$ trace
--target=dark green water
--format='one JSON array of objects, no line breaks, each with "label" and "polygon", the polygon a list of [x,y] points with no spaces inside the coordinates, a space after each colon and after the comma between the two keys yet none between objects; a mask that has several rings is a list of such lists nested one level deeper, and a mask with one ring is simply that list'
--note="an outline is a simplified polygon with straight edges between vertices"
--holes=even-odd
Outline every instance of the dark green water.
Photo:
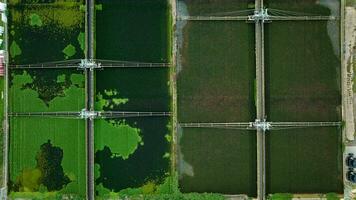
[{"label": "dark green water", "polygon": [[[130,188],[135,188],[143,186],[148,181],[152,181],[158,184],[161,184],[165,177],[169,169],[169,159],[163,157],[165,153],[170,151],[170,146],[167,142],[164,136],[169,132],[166,127],[169,118],[160,117],[158,118],[151,118],[129,118],[125,119],[127,123],[141,130],[141,136],[143,137],[144,145],[138,147],[134,153],[129,158],[125,160],[120,157],[113,157],[110,148],[106,147],[102,150],[96,150],[95,159],[95,163],[100,166],[100,170],[99,177],[96,177],[96,184],[102,183],[105,188],[118,192],[123,189]],[[106,134],[103,132],[96,132],[96,141],[100,141],[100,134]]]},{"label": "dark green water", "polygon": [[184,129],[180,141],[180,147],[181,153],[180,158],[185,162],[180,161],[180,187],[183,192],[214,192],[226,194],[246,194],[252,197],[256,196],[257,177],[256,172],[256,136],[255,131],[219,130],[220,129]]},{"label": "dark green water", "polygon": [[[102,4],[102,10],[96,12],[96,55],[97,59],[149,62],[169,62],[169,38],[168,24],[169,8],[166,0],[146,0],[136,1],[129,0],[99,0],[95,4]],[[140,129],[144,144],[139,146],[129,158],[125,160],[120,157],[112,157],[111,151],[108,147],[96,150],[95,161],[100,167],[96,180],[96,184],[102,184],[107,189],[117,192],[123,189],[141,187],[150,180],[160,185],[169,171],[169,159],[163,158],[164,154],[170,152],[170,145],[165,137],[170,131],[167,126],[171,118],[159,117],[146,117],[144,118],[128,118],[124,119],[130,126]],[[96,94],[104,94],[106,90],[117,90],[119,98],[128,98],[128,103],[115,106],[105,110],[128,111],[170,111],[169,76],[169,69],[158,68],[154,69],[106,69],[96,72]],[[96,129],[95,141],[100,141],[101,135],[107,133]],[[97,195],[101,192],[97,187]]]},{"label": "dark green water", "polygon": [[342,162],[341,135],[341,130],[336,128],[308,128],[306,129],[296,129],[272,131],[267,133],[266,142],[266,154],[267,152],[266,164],[266,168],[267,193],[326,193],[330,192],[343,193]]},{"label": "dark green water", "polygon": [[95,4],[102,4],[103,10],[96,13],[96,57],[100,59],[136,61],[147,62],[168,62],[168,54],[169,50],[168,43],[169,38],[167,26],[169,13],[168,10],[168,4],[166,0],[97,0]]},{"label": "dark green water", "polygon": [[221,122],[244,121],[253,121],[255,117],[254,92],[255,69],[254,46],[254,25],[243,22],[193,22],[186,25],[183,32],[184,36],[184,40],[182,48],[182,66],[178,68],[177,88],[178,96],[178,117],[180,122]]},{"label": "dark green water", "polygon": [[168,83],[169,79],[168,74],[170,69],[164,68],[145,68],[137,69],[133,68],[115,69],[105,68],[105,69],[96,73],[96,93],[105,94],[105,90],[116,89],[118,92],[118,96],[122,98],[128,98],[128,102],[125,104],[116,106],[111,110],[132,111],[169,111],[169,100],[170,96]]}]

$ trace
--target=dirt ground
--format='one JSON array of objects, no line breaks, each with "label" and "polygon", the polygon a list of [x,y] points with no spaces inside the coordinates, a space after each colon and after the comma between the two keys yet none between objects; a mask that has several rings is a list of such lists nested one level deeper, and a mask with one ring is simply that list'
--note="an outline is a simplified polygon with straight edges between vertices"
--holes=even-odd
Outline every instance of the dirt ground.
[{"label": "dirt ground", "polygon": [[349,6],[345,8],[345,50],[344,54],[345,62],[343,67],[346,69],[343,74],[344,78],[343,77],[345,87],[344,88],[344,113],[346,121],[346,138],[351,141],[354,140],[355,126],[354,127],[355,122],[356,106],[356,96],[355,89],[353,89],[354,72],[355,63],[356,57],[355,55],[356,51],[356,7]]}]

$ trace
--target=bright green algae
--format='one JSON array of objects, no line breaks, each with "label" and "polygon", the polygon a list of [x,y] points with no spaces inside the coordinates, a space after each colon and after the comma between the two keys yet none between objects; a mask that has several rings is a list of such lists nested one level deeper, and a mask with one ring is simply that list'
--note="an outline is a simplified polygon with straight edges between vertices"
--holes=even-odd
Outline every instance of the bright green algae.
[{"label": "bright green algae", "polygon": [[[43,111],[41,112],[50,111],[78,111],[84,107],[84,75],[80,74],[72,74],[70,77],[72,85],[64,89],[62,95],[54,97],[51,101],[45,102],[39,98],[39,93],[35,90],[24,87],[28,84],[33,83],[33,78],[25,71],[21,74],[13,75],[12,81],[12,85],[10,88],[10,104],[13,112],[36,112]],[[57,81],[63,79],[63,75],[59,75],[57,78]]]},{"label": "bright green algae", "polygon": [[65,58],[67,59],[75,55],[76,54],[76,50],[74,46],[71,44],[68,45],[64,48],[62,52],[65,54]]},{"label": "bright green algae", "polygon": [[80,32],[78,35],[77,39],[79,44],[80,44],[80,47],[84,52],[85,48],[85,33],[84,32]]},{"label": "bright green algae", "polygon": [[111,123],[104,120],[98,120],[95,125],[99,127],[97,130],[102,131],[107,133],[100,138],[101,142],[100,141],[97,147],[100,149],[102,149],[106,146],[110,148],[114,156],[120,156],[126,159],[137,149],[138,145],[142,142],[142,138],[140,136],[140,130],[132,127],[128,125],[123,121],[119,123]]},{"label": "bright green algae", "polygon": [[[140,129],[132,127],[125,122],[125,120],[117,120],[119,121],[111,120],[97,120],[95,123],[96,130],[100,132],[104,132],[106,134],[101,135],[101,137],[96,140],[96,144],[95,148],[101,150],[105,147],[109,147],[114,156],[120,156],[124,159],[128,158],[130,154],[134,153],[140,143],[143,145],[142,139],[140,136]],[[97,110],[102,110],[106,107],[112,108],[114,105],[118,105],[127,103],[129,99],[123,98],[119,98],[119,93],[115,90],[104,90],[107,99],[98,93],[97,100],[95,106]]]},{"label": "bright green algae", "polygon": [[[10,119],[10,160],[12,161],[10,165],[10,178],[12,183],[16,183],[20,177],[28,181],[22,182],[22,190],[15,185],[11,186],[11,196],[16,197],[24,197],[28,196],[48,198],[70,193],[81,196],[85,194],[85,154],[85,139],[84,122],[73,119],[47,118],[38,118],[36,117],[26,118],[15,117]],[[84,74],[63,74],[58,71],[52,71],[57,77],[52,83],[62,85],[63,93],[54,96],[51,100],[47,102],[40,98],[40,95],[36,89],[27,86],[34,83],[37,79],[36,75],[31,75],[26,71],[18,71],[12,73],[11,79],[10,96],[10,104],[13,112],[31,112],[64,111],[78,111],[84,107]],[[62,164],[65,176],[69,178],[70,182],[60,190],[49,192],[41,186],[36,186],[32,184],[38,174],[32,170],[36,165],[35,161],[36,153],[41,145],[49,140],[64,151]],[[49,85],[36,85],[40,88],[47,87],[52,87]]]},{"label": "bright green algae", "polygon": [[34,13],[30,15],[30,25],[33,26],[37,26],[39,27],[43,25],[41,24],[43,24],[40,16]]},{"label": "bright green algae", "polygon": [[11,45],[10,46],[10,54],[11,58],[15,58],[15,57],[20,55],[22,54],[22,50],[21,49],[17,43],[16,41],[12,41]]},{"label": "bright green algae", "polygon": [[85,156],[85,122],[74,119],[46,118],[37,117],[27,118],[19,118],[10,118],[10,152],[9,154],[11,162],[9,166],[10,180],[10,187],[11,195],[22,197],[26,197],[28,195],[33,195],[38,198],[43,195],[50,192],[41,186],[37,187],[30,182],[24,183],[27,188],[16,188],[14,184],[16,183],[21,176],[21,174],[29,176],[27,179],[32,180],[36,179],[37,174],[33,171],[28,171],[36,166],[36,156],[40,148],[40,146],[50,140],[54,146],[59,147],[63,150],[63,159],[61,163],[65,175],[69,177],[70,183],[63,187],[63,189],[54,191],[51,193],[64,194],[75,194],[84,197],[85,193],[86,177],[85,171],[86,167]]}]

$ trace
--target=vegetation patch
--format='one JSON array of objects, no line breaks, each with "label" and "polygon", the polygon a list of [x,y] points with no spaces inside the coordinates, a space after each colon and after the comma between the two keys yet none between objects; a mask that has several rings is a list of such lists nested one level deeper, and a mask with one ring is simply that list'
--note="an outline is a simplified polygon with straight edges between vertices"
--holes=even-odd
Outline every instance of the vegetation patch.
[{"label": "vegetation patch", "polygon": [[80,43],[80,47],[84,52],[85,48],[85,33],[84,32],[80,32],[77,38],[79,45]]},{"label": "vegetation patch", "polygon": [[150,181],[138,188],[130,188],[122,190],[116,193],[106,189],[106,188],[102,187],[102,183],[98,186],[103,192],[99,194],[98,199],[109,199],[113,198],[115,199],[119,198],[124,199],[131,198],[129,199],[146,200],[224,200],[226,199],[223,195],[215,193],[181,193],[178,188],[178,184],[177,175],[167,176],[164,181],[164,182],[160,184]]},{"label": "vegetation patch", "polygon": [[[104,132],[101,138],[101,141],[98,145],[98,149],[104,149],[105,146],[110,148],[113,157],[119,156],[126,160],[137,148],[139,144],[143,145],[142,139],[140,135],[140,129],[132,127],[123,120],[116,121],[114,120],[98,120],[97,124],[98,130]],[[97,99],[95,107],[99,110],[104,110],[104,108],[112,108],[117,105],[124,104],[128,102],[128,98],[119,98],[119,93],[115,90],[104,90],[105,99],[100,93],[97,95]]]},{"label": "vegetation patch", "polygon": [[67,59],[75,55],[76,54],[76,50],[74,46],[71,44],[68,45],[64,48],[62,52],[65,54],[65,58]]},{"label": "vegetation patch", "polygon": [[70,78],[72,84],[78,87],[84,87],[84,80],[85,82],[84,78],[85,79],[84,75],[80,74],[72,74]]},{"label": "vegetation patch", "polygon": [[[84,88],[84,74],[75,74],[78,72],[72,74],[70,70],[59,70],[61,71],[56,70],[52,71],[44,70],[31,70],[27,71],[23,70],[14,70],[11,79],[15,79],[13,77],[17,75],[22,76],[25,74],[31,79],[28,83],[22,83],[22,89],[29,89],[37,91],[39,98],[48,105],[50,101],[56,97],[65,95],[65,90],[69,88],[70,86],[74,85],[79,88]],[[78,81],[82,80],[82,83],[78,82],[78,84],[74,84],[71,79],[78,79]],[[11,81],[12,86],[15,82]]]},{"label": "vegetation patch", "polygon": [[125,123],[125,121],[116,122],[114,121],[109,122],[105,120],[97,120],[96,124],[99,128],[99,130],[105,133],[101,137],[101,141],[98,145],[98,149],[102,149],[106,146],[110,148],[112,152],[113,156],[120,156],[124,159],[127,159],[137,148],[139,144],[143,144],[140,135],[140,129],[132,127]]},{"label": "vegetation patch", "polygon": [[46,193],[38,192],[11,192],[9,196],[12,199],[25,199],[42,200],[60,200],[62,199],[62,195],[57,193],[58,192],[44,192]]},{"label": "vegetation patch", "polygon": [[338,200],[341,198],[339,198],[338,194],[334,193],[327,193],[325,196],[327,200]]},{"label": "vegetation patch", "polygon": [[11,58],[15,58],[17,56],[22,54],[22,51],[18,44],[17,45],[16,41],[12,41],[11,45],[10,46],[10,54]]},{"label": "vegetation patch", "polygon": [[173,176],[168,176],[164,179],[163,183],[158,183],[154,181],[148,181],[140,187],[136,188],[129,188],[121,190],[118,192],[113,192],[105,188],[104,188],[102,184],[99,184],[97,190],[100,191],[99,198],[108,198],[119,197],[124,199],[128,197],[134,198],[135,196],[150,195],[148,196],[156,195],[169,194],[174,196],[174,194],[178,194],[180,193],[178,189],[177,183],[177,179]]},{"label": "vegetation patch", "polygon": [[274,193],[276,194],[272,194],[267,198],[270,200],[291,200],[293,197],[293,195],[289,193]]},{"label": "vegetation patch", "polygon": [[42,26],[42,22],[41,17],[37,14],[34,13],[30,15],[30,20],[29,22],[31,26],[36,26],[40,27]]},{"label": "vegetation patch", "polygon": [[63,75],[59,75],[57,78],[57,83],[64,83],[66,79],[66,78],[65,74],[61,74]]},{"label": "vegetation patch", "polygon": [[86,10],[86,6],[84,5],[80,5],[79,9],[81,12],[85,12]]},{"label": "vegetation patch", "polygon": [[224,200],[226,199],[223,195],[219,194],[205,193],[192,193],[184,194],[180,193],[178,194],[172,194],[154,195],[147,195],[143,197],[143,200]]},{"label": "vegetation patch", "polygon": [[102,11],[103,9],[102,4],[97,4],[96,6],[95,4],[95,9],[98,11]]},{"label": "vegetation patch", "polygon": [[19,191],[28,192],[37,191],[39,190],[41,175],[42,175],[40,170],[36,168],[32,169],[24,169],[17,179],[16,188],[15,190]]},{"label": "vegetation patch", "polygon": [[117,91],[118,90],[104,90],[104,94],[102,94],[98,93],[96,99],[95,108],[98,110],[113,109],[115,105],[116,106],[117,106],[125,104],[129,101],[128,98],[122,98]]},{"label": "vegetation patch", "polygon": [[[12,85],[10,89],[10,103],[13,111],[18,112],[27,112],[50,111],[55,111],[62,110],[60,111],[77,110],[80,108],[84,107],[84,90],[83,86],[84,76],[81,74],[73,74],[70,76],[73,83],[67,87],[62,88],[63,92],[60,96],[55,96],[51,99],[49,101],[45,101],[40,98],[40,94],[37,89],[33,84],[34,80],[25,70],[23,73],[12,76]],[[55,82],[64,80],[65,76],[60,75],[56,78]],[[49,90],[50,93],[54,91]]]}]

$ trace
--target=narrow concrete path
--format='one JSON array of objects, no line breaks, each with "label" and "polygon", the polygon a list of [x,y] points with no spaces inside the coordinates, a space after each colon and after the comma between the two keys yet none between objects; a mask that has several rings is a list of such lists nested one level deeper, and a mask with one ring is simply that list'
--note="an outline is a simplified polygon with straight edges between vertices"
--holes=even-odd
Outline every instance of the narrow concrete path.
[{"label": "narrow concrete path", "polygon": [[[87,200],[95,200],[95,187],[94,189],[95,184],[94,169],[94,123],[93,119],[88,118],[86,120],[87,156]],[[95,4],[94,0],[86,0],[87,7],[86,18],[87,42],[87,50],[86,59],[94,59],[94,26],[95,8],[94,4]],[[95,89],[94,82],[94,71],[86,69],[85,71],[86,75],[86,86],[87,91],[86,100],[86,109],[90,111],[94,111],[94,93]]]},{"label": "narrow concrete path", "polygon": [[[264,22],[261,20],[257,20],[255,23],[255,38],[256,70],[256,106],[257,112],[256,114],[257,120],[264,121],[266,116],[265,109],[265,86],[264,63]],[[257,198],[260,200],[264,200],[266,195],[265,188],[265,131],[261,129],[257,130]],[[258,12],[263,8],[263,0],[255,0],[255,11]]]}]

